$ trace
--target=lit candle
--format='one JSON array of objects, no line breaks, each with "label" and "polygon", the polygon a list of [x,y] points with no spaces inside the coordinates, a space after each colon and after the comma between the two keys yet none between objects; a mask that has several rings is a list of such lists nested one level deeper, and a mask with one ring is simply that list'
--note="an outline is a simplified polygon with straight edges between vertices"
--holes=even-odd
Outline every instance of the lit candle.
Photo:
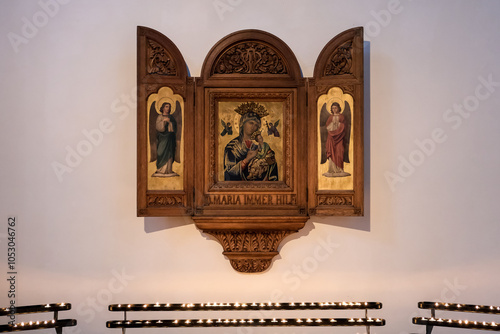
[{"label": "lit candle", "polygon": [[318,323],[321,323],[322,321],[322,320],[318,318],[319,319],[316,319],[317,324]]},{"label": "lit candle", "polygon": [[263,323],[266,321],[264,319],[259,319],[261,320],[258,322]]},{"label": "lit candle", "polygon": [[296,321],[297,323],[301,323],[304,322],[300,319],[297,319]]},{"label": "lit candle", "polygon": [[336,320],[334,319],[330,319],[330,322],[336,322]]},{"label": "lit candle", "polygon": [[286,323],[288,321],[286,319],[282,319],[281,321],[282,323]]},{"label": "lit candle", "polygon": [[153,306],[158,307],[160,306],[158,302]]}]

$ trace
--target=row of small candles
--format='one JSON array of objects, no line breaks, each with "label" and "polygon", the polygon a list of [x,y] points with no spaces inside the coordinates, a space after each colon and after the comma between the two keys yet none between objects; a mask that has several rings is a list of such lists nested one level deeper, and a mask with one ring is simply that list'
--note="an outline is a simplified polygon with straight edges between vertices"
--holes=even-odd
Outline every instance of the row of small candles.
[{"label": "row of small candles", "polygon": [[56,324],[56,320],[48,320],[44,321],[34,321],[24,322],[18,323],[13,325],[14,328],[23,327],[38,327],[42,325],[45,325]]},{"label": "row of small candles", "polygon": [[462,304],[452,303],[438,302],[420,302],[418,305],[419,308],[424,309],[431,309],[451,311],[469,312],[480,313],[500,314],[500,306],[490,306],[482,305]]},{"label": "row of small candles", "polygon": [[158,303],[154,304],[114,304],[109,306],[109,311],[171,311],[194,310],[277,310],[332,309],[378,309],[382,308],[382,304],[377,302],[307,302],[274,303],[270,302],[264,303],[215,303],[194,303],[162,304]]},{"label": "row of small candles", "polygon": [[0,315],[4,315],[12,313],[12,309],[16,313],[20,314],[25,313],[50,312],[55,311],[67,310],[71,309],[71,304],[65,303],[53,303],[51,304],[30,305],[28,306],[20,306],[12,308],[0,308]]},{"label": "row of small candles", "polygon": [[272,318],[274,319],[204,319],[148,320],[141,320],[107,321],[107,328],[122,328],[145,327],[207,327],[211,326],[218,327],[257,326],[385,326],[385,320],[377,318],[311,318],[283,319]]},{"label": "row of small candles", "polygon": [[460,320],[447,319],[430,317],[430,318],[423,317],[413,318],[415,324],[428,325],[433,325],[451,327],[455,327],[475,329],[492,329],[500,331],[500,324],[493,322],[478,321]]}]

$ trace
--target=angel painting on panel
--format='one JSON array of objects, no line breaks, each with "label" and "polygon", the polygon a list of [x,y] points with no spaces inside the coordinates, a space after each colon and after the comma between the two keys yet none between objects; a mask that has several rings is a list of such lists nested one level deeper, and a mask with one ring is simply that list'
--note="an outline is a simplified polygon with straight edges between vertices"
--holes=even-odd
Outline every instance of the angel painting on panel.
[{"label": "angel painting on panel", "polygon": [[[328,162],[328,171],[322,174],[326,177],[344,177],[352,174],[344,171],[344,163],[350,163],[349,156],[349,147],[351,131],[351,109],[349,103],[340,99],[333,98],[328,102],[323,104],[320,115],[321,152],[321,164]],[[330,105],[330,112],[328,112],[327,105]]]},{"label": "angel painting on panel", "polygon": [[268,134],[269,136],[273,135],[276,137],[280,137],[280,136],[279,132],[277,128],[279,124],[279,119],[274,123],[268,123],[266,120],[266,126],[268,129]]},{"label": "angel painting on panel", "polygon": [[225,121],[221,119],[221,123],[223,127],[223,131],[221,132],[221,136],[229,135],[233,135],[233,131],[232,126],[230,121],[225,122]]},{"label": "angel painting on panel", "polygon": [[152,177],[174,177],[179,175],[172,170],[174,161],[180,164],[180,147],[182,123],[182,112],[180,102],[176,101],[175,106],[175,110],[172,110],[174,104],[171,98],[163,97],[151,104],[149,122],[149,134],[151,154],[151,158],[150,162],[156,161],[156,170]]}]

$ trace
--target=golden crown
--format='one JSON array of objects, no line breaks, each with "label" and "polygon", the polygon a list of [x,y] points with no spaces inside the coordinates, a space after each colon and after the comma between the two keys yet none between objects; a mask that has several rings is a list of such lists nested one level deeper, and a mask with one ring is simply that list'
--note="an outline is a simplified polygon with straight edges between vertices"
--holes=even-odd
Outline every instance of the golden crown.
[{"label": "golden crown", "polygon": [[234,111],[242,116],[250,112],[252,112],[256,114],[261,118],[266,116],[270,114],[269,113],[265,107],[255,102],[247,102],[239,105]]},{"label": "golden crown", "polygon": [[259,130],[258,130],[253,133],[252,134],[250,138],[252,140],[256,140],[256,137],[260,135],[261,135],[261,131]]}]

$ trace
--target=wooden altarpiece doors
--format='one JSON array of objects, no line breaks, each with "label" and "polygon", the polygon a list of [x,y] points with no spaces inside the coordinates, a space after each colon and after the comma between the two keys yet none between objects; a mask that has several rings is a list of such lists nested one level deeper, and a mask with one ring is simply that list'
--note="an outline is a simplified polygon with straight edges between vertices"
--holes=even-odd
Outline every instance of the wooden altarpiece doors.
[{"label": "wooden altarpiece doors", "polygon": [[138,27],[138,216],[167,216],[190,215],[199,229],[217,239],[234,269],[241,272],[263,272],[269,267],[281,241],[304,226],[310,215],[363,215],[363,28],[351,29],[332,39],[318,57],[313,78],[303,78],[296,56],[283,41],[269,33],[257,30],[238,31],[225,37],[215,44],[206,57],[199,77],[191,78],[179,49],[166,36],[148,28]]}]

